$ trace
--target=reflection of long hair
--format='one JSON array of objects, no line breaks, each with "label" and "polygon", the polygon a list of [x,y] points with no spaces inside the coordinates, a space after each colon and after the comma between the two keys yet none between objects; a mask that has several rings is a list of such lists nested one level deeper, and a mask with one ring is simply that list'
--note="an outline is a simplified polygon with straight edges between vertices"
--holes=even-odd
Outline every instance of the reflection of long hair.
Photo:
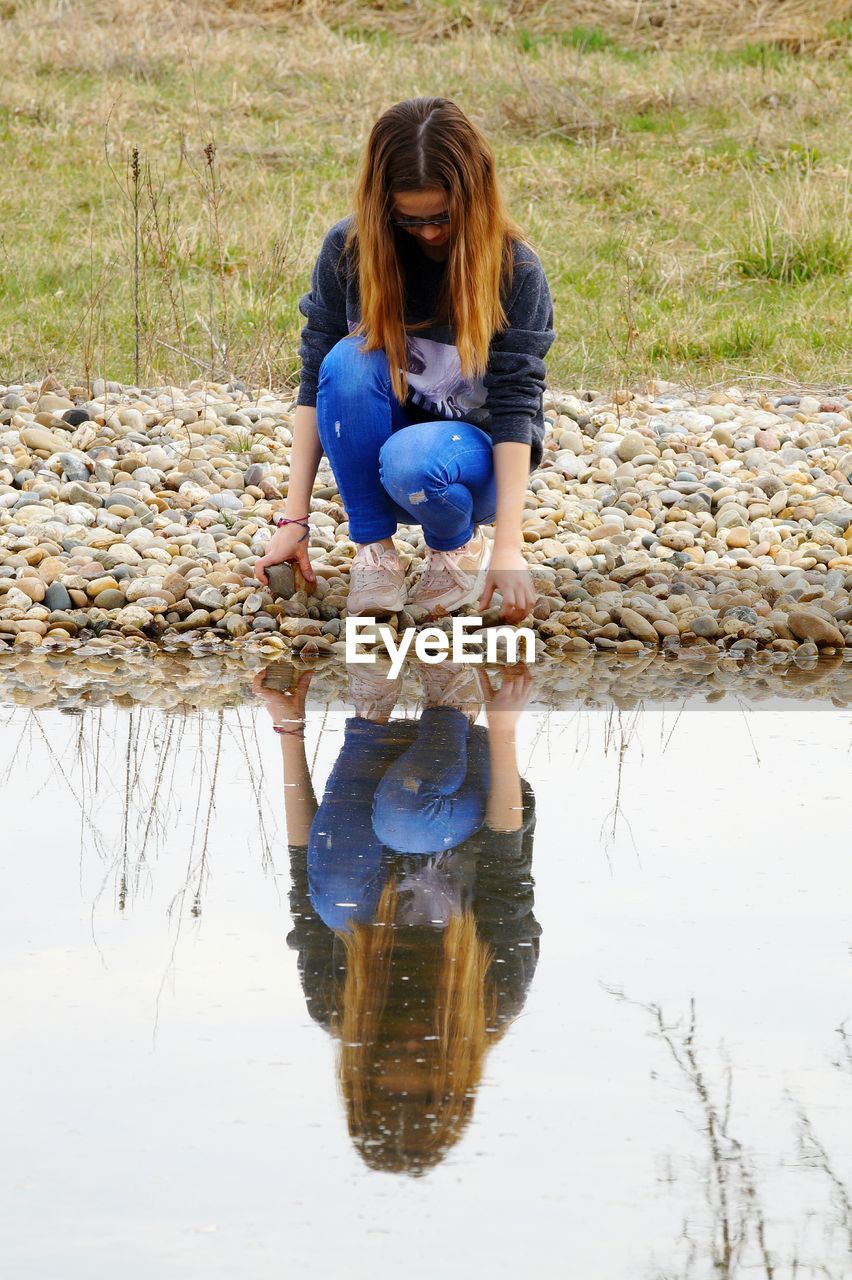
[{"label": "reflection of long hair", "polygon": [[453,101],[438,97],[421,97],[400,102],[387,109],[374,123],[363,157],[354,198],[354,218],[345,243],[358,274],[361,318],[354,332],[365,335],[364,351],[383,349],[387,353],[393,390],[400,403],[407,397],[403,282],[396,242],[389,221],[394,193],[438,189],[445,192],[451,232],[450,255],[437,307],[446,319],[450,305],[462,375],[469,380],[484,374],[492,335],[508,323],[501,297],[501,283],[510,286],[513,272],[513,239],[529,245],[529,240],[507,213],[495,177],[493,153],[486,138]]},{"label": "reflection of long hair", "polygon": [[[350,1135],[365,1161],[374,1168],[418,1174],[441,1160],[447,1149],[458,1140],[471,1115],[475,1090],[480,1080],[486,1047],[501,1037],[506,1025],[496,1026],[497,991],[490,978],[491,950],[478,936],[472,911],[454,914],[445,930],[396,930],[397,888],[393,877],[383,889],[373,924],[353,924],[350,932],[339,934],[346,952],[346,974],[335,1029],[340,1038],[339,1080],[346,1107]],[[407,1032],[419,1042],[416,1053],[394,1050],[394,1029],[405,1037],[405,1025],[419,999],[426,1032]],[[382,1088],[382,1068],[390,1062],[416,1073],[413,1089]],[[411,945],[402,942],[402,935],[412,933]]]}]

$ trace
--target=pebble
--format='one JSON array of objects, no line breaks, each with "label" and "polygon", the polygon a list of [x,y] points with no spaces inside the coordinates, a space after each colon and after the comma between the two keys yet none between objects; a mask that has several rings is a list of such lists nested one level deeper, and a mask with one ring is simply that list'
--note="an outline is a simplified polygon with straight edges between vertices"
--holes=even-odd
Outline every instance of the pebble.
[{"label": "pebble", "polygon": [[652,624],[640,614],[628,607],[622,607],[620,611],[620,620],[623,626],[627,628],[631,636],[643,641],[647,641],[656,644],[658,640],[658,634]]},{"label": "pebble", "polygon": [[52,611],[67,610],[73,608],[73,603],[67,589],[60,583],[54,583],[46,588],[44,598],[44,603],[46,607]]},{"label": "pebble", "polygon": [[711,613],[707,612],[700,615],[691,622],[691,629],[695,635],[706,638],[715,638],[718,634],[719,629],[715,618]]},{"label": "pebble", "polygon": [[838,627],[822,615],[807,609],[794,609],[788,614],[787,625],[794,636],[802,640],[812,640],[818,647],[826,646],[843,647],[844,638]]},{"label": "pebble", "polygon": [[[826,649],[852,651],[852,398],[778,395],[733,387],[708,397],[660,382],[640,393],[545,393],[548,427],[541,466],[530,476],[524,519],[524,544],[538,598],[532,618],[543,650],[561,658],[598,654],[625,663],[659,649],[662,655],[710,652],[748,664],[764,653],[785,663],[801,650],[803,663]],[[94,643],[293,649],[318,661],[340,643],[353,545],[333,475],[323,459],[313,494],[310,553],[318,583],[308,592],[289,565],[274,566],[265,588],[253,574],[288,488],[294,404],[272,393],[199,380],[186,387],[131,388],[104,381],[85,391],[18,383],[0,389],[6,420],[0,424],[0,648],[59,645],[70,651]],[[421,529],[401,526],[397,538],[406,558],[409,587],[417,580],[424,549]],[[411,605],[398,625],[426,622]]]}]

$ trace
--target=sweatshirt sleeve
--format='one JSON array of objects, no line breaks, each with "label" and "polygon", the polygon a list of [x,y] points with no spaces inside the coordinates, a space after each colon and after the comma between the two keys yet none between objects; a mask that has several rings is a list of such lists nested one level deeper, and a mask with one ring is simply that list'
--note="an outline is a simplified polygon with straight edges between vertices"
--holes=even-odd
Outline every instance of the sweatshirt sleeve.
[{"label": "sweatshirt sleeve", "polygon": [[310,290],[299,299],[298,308],[308,322],[302,327],[300,346],[301,371],[296,403],[312,406],[316,405],[319,368],[326,354],[342,338],[348,335],[344,273],[344,265],[341,259],[344,237],[342,224],[337,223],[326,235],[311,274]]},{"label": "sweatshirt sleeve", "polygon": [[522,1009],[539,959],[541,927],[534,914],[534,882],[532,874],[532,862],[535,821],[535,801],[531,786],[522,778],[521,783],[523,812],[522,827],[518,832],[495,832],[483,827],[479,837],[481,842],[477,865],[475,892],[473,908],[480,937],[488,944],[492,954],[491,973],[496,984],[496,1027],[518,1016]]},{"label": "sweatshirt sleeve", "polygon": [[487,369],[483,377],[493,442],[514,441],[531,444],[534,437],[533,423],[541,413],[542,397],[546,382],[544,358],[555,339],[553,305],[548,282],[538,259],[524,247],[516,260],[510,297],[505,306],[508,322],[507,328],[492,338]]}]

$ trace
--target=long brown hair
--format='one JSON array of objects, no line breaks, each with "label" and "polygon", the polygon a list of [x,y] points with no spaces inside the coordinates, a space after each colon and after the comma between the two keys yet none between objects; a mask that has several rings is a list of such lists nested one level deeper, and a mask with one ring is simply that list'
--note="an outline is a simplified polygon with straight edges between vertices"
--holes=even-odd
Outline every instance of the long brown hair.
[{"label": "long brown hair", "polygon": [[[508,1025],[497,1020],[497,992],[490,948],[479,938],[472,911],[453,914],[445,930],[420,930],[417,943],[400,951],[395,923],[398,895],[393,877],[383,888],[373,924],[354,924],[349,932],[339,934],[346,953],[346,976],[333,1025],[341,1043],[337,1075],[345,1104],[350,1135],[365,1162],[374,1168],[418,1175],[439,1162],[461,1135],[470,1118],[487,1048],[502,1037]],[[431,1032],[423,1038],[413,1058],[424,1086],[417,1096],[383,1088],[379,1076],[395,1029],[418,985]]]},{"label": "long brown hair", "polygon": [[[362,160],[355,193],[353,222],[345,241],[358,279],[362,317],[354,332],[365,335],[364,351],[383,349],[388,357],[392,387],[400,403],[406,401],[407,388],[403,285],[398,246],[390,220],[394,194],[440,188],[446,195],[451,231],[450,254],[438,306],[440,319],[452,321],[463,377],[479,377],[485,372],[491,338],[508,323],[500,291],[512,287],[513,239],[532,247],[529,240],[506,211],[496,180],[492,150],[484,135],[451,100],[439,97],[420,97],[400,102],[387,109],[374,123]],[[407,326],[409,333],[430,322]]]}]

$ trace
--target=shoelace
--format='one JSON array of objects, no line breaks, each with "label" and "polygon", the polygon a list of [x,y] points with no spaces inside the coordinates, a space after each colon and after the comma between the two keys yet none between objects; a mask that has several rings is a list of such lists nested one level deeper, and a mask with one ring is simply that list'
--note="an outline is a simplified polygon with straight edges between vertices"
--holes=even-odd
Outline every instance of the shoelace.
[{"label": "shoelace", "polygon": [[424,569],[424,579],[428,576],[431,585],[442,587],[451,583],[460,586],[467,586],[470,580],[469,572],[461,568],[460,561],[468,549],[464,546],[451,551],[438,551],[428,547],[426,562]]},{"label": "shoelace", "polygon": [[367,571],[373,571],[377,569],[385,569],[392,572],[398,572],[401,567],[397,557],[394,553],[385,548],[379,550],[375,544],[368,544],[358,550],[352,565],[352,572]]},{"label": "shoelace", "polygon": [[464,669],[451,673],[448,680],[438,676],[435,668],[426,668],[422,675],[425,693],[435,696],[434,705],[454,706],[461,710],[460,703],[472,701],[481,702],[482,696],[480,687],[472,670]]}]

